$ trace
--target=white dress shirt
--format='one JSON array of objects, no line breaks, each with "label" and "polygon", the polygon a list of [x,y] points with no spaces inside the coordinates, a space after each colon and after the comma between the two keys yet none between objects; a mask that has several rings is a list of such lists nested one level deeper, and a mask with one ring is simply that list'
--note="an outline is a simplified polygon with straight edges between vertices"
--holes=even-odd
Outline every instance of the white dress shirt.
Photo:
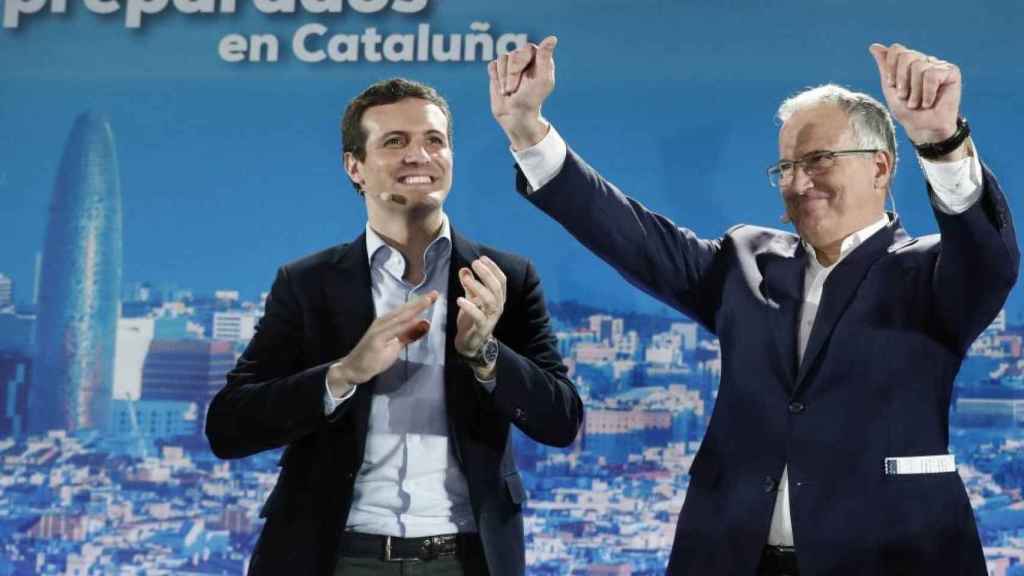
[{"label": "white dress shirt", "polygon": [[[980,160],[972,145],[970,155],[962,160],[951,162],[934,162],[919,158],[919,162],[933,191],[931,201],[938,210],[948,214],[959,214],[970,208],[980,197],[983,190]],[[802,360],[819,305],[825,280],[838,263],[857,247],[888,224],[888,216],[884,217],[844,239],[839,260],[828,267],[822,266],[815,257],[809,257],[805,274],[804,295],[798,330],[798,360]],[[524,150],[512,153],[532,190],[537,190],[549,182],[559,173],[567,155],[567,145],[552,125],[547,135],[537,144]],[[789,499],[788,464],[784,468],[780,481],[770,527],[768,544],[793,547],[794,541]],[[804,242],[808,255],[815,255],[814,249]]]},{"label": "white dress shirt", "polygon": [[[355,481],[352,504],[346,524],[346,531],[405,537],[416,537],[477,531],[471,508],[467,481],[459,466],[450,444],[445,398],[444,376],[448,281],[452,248],[449,222],[445,215],[440,234],[424,251],[425,279],[415,287],[402,279],[407,265],[402,253],[392,248],[367,224],[366,247],[370,264],[371,289],[376,315],[380,316],[432,290],[439,292],[438,302],[424,313],[432,325],[426,336],[406,346],[395,364],[376,377],[364,457]],[[342,398],[334,398],[326,388],[324,400],[327,415],[354,393],[354,389]]]}]

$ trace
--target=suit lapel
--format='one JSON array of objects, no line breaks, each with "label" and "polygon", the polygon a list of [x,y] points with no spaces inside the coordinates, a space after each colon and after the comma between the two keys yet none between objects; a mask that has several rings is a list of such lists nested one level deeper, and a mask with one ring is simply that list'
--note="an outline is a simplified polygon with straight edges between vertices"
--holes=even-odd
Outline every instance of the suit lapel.
[{"label": "suit lapel", "polygon": [[896,236],[905,236],[897,219],[877,232],[840,262],[830,274],[825,282],[820,304],[797,377],[796,388],[800,389],[842,315],[847,308],[869,269],[893,242]]},{"label": "suit lapel", "polygon": [[758,256],[759,266],[763,271],[763,283],[762,294],[777,306],[776,311],[769,316],[777,349],[779,362],[787,386],[791,391],[795,386],[797,367],[796,332],[802,301],[804,272],[806,268],[807,255],[801,244],[797,241],[791,255],[767,253]]},{"label": "suit lapel", "polygon": [[448,415],[448,428],[452,446],[458,460],[465,470],[461,448],[461,439],[463,418],[473,413],[475,409],[472,403],[467,402],[475,388],[467,388],[467,382],[473,382],[475,377],[470,369],[458,360],[458,354],[454,346],[459,308],[456,302],[457,298],[465,294],[458,277],[458,270],[469,265],[472,261],[479,257],[479,251],[476,245],[451,229],[452,245],[448,284],[444,379],[446,408]]},{"label": "suit lapel", "polygon": [[[375,318],[375,311],[371,291],[369,260],[367,255],[365,233],[342,247],[322,281],[323,296],[331,321],[331,333],[324,336],[337,339],[337,349],[341,355],[347,354],[361,339]],[[349,401],[353,403],[351,410],[361,454],[366,439],[374,384],[373,380],[357,387],[356,392]]]}]

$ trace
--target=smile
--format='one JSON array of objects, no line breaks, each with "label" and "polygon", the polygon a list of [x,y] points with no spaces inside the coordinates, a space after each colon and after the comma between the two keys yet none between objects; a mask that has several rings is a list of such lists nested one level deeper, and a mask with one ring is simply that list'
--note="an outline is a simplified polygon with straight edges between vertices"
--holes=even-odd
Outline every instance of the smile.
[{"label": "smile", "polygon": [[399,178],[399,182],[403,184],[415,185],[418,184],[430,184],[434,182],[435,178],[431,176],[427,175],[408,175]]}]

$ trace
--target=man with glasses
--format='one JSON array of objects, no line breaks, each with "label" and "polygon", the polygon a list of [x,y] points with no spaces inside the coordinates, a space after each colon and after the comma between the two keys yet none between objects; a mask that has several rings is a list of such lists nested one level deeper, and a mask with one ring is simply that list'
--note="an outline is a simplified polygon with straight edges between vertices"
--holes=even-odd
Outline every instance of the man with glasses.
[{"label": "man with glasses", "polygon": [[[957,66],[896,44],[871,46],[888,109],[869,96],[832,85],[810,89],[784,101],[778,111],[780,160],[768,169],[769,182],[780,189],[786,216],[799,234],[746,225],[733,227],[719,239],[703,239],[643,207],[589,167],[539,114],[554,85],[554,37],[501,58],[489,66],[492,113],[509,138],[520,169],[516,183],[522,193],[632,283],[698,321],[720,337],[723,375],[712,419],[692,467],[687,497],[680,515],[668,573],[704,575],[987,574],[969,500],[948,447],[948,413],[954,377],[971,342],[995,318],[1017,277],[1019,253],[1005,198],[971,143],[967,122],[960,116],[961,76]],[[897,158],[892,112],[916,147],[941,235],[912,238],[904,230],[896,214],[884,210]]]}]

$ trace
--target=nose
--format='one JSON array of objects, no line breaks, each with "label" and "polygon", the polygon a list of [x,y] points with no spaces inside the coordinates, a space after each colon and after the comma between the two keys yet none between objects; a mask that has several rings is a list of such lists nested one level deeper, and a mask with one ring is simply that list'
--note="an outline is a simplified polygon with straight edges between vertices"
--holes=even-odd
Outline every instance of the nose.
[{"label": "nose", "polygon": [[802,196],[809,189],[813,187],[814,183],[813,178],[805,170],[803,164],[796,164],[793,168],[793,173],[792,180],[787,188],[789,193]]},{"label": "nose", "polygon": [[424,146],[418,145],[411,145],[407,151],[404,158],[404,162],[410,164],[419,164],[428,163],[430,160],[430,156]]}]

